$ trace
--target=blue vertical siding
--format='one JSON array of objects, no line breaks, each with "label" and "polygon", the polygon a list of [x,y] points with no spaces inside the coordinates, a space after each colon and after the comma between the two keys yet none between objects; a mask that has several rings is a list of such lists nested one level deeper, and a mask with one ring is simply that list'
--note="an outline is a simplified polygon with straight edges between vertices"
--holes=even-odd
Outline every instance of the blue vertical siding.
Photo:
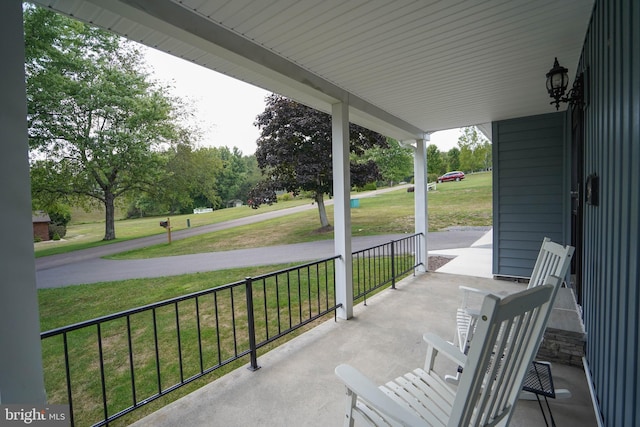
[{"label": "blue vertical siding", "polygon": [[494,205],[493,274],[512,277],[530,277],[543,238],[548,237],[557,242],[564,244],[566,239],[566,219],[569,215],[567,182],[564,178],[566,168],[565,121],[563,112],[502,121],[493,123],[493,201]]},{"label": "blue vertical siding", "polygon": [[581,64],[586,76],[585,143],[585,174],[598,174],[600,183],[600,202],[598,206],[585,205],[584,220],[584,238],[583,299],[584,321],[588,336],[587,356],[596,393],[604,421],[606,426],[640,426],[640,276],[638,266],[640,259],[639,247],[640,243],[639,215],[640,207],[640,0],[597,0],[585,42]]}]

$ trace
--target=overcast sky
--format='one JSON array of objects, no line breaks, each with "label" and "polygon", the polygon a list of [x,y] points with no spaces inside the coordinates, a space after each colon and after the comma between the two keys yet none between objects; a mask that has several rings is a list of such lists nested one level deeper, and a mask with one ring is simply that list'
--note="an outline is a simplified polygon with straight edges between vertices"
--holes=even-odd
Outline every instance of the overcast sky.
[{"label": "overcast sky", "polygon": [[[238,147],[244,155],[250,155],[254,153],[259,132],[257,127],[253,125],[257,115],[265,109],[264,99],[271,93],[264,90],[154,49],[144,48],[147,62],[153,73],[154,78],[165,84],[170,84],[175,87],[173,95],[178,96],[193,106],[192,111],[195,115],[194,122],[204,133],[201,145],[216,146]],[[441,151],[447,151],[458,144],[459,129],[432,133],[430,144],[436,144]]]}]

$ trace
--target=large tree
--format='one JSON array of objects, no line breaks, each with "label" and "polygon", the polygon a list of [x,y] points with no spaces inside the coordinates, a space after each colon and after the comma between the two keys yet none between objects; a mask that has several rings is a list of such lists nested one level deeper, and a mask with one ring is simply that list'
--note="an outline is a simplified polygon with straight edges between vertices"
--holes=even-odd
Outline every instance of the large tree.
[{"label": "large tree", "polygon": [[164,202],[170,213],[187,213],[198,207],[220,208],[222,204],[220,194],[219,184],[216,176],[223,167],[223,163],[216,148],[206,147],[195,149],[189,144],[179,144],[165,153],[169,156],[166,167],[167,175],[161,180],[157,200]]},{"label": "large tree", "polygon": [[375,147],[367,151],[366,156],[376,163],[380,171],[382,178],[391,185],[401,181],[409,180],[413,174],[414,162],[413,148],[402,146],[396,139],[387,138],[388,148]]},{"label": "large tree", "polygon": [[101,203],[105,209],[105,240],[116,239],[114,220],[115,200],[128,192],[143,191],[156,183],[162,165],[157,150],[177,141],[186,142],[189,133],[175,124],[179,113],[179,103],[165,95],[166,89],[152,82],[145,70],[141,53],[122,38],[44,9],[25,5],[25,35],[29,138],[31,150],[34,192],[45,192],[81,202],[91,200]]},{"label": "large tree", "polygon": [[452,147],[447,153],[447,160],[448,170],[453,171],[459,170],[460,168],[460,150],[456,147]]},{"label": "large tree", "polygon": [[[296,194],[302,191],[310,192],[318,207],[321,226],[324,230],[330,226],[324,204],[324,195],[332,193],[333,183],[331,149],[332,139],[331,117],[327,114],[303,105],[284,97],[273,94],[267,98],[265,111],[258,116],[255,124],[259,127],[261,131],[256,152],[256,158],[265,178],[251,191],[249,203],[255,209],[263,203],[276,203],[275,191],[282,190]],[[366,150],[375,146],[386,147],[387,143],[384,136],[356,125],[349,124],[350,152],[357,157],[351,159],[351,186],[360,186],[377,180],[381,177],[374,161],[357,160]]]},{"label": "large tree", "polygon": [[443,156],[438,147],[434,144],[430,144],[427,148],[427,168],[429,174],[440,175],[446,172],[446,166],[444,161]]},{"label": "large tree", "polygon": [[457,141],[460,148],[460,155],[459,157],[461,170],[469,171],[486,170],[490,168],[492,164],[491,153],[491,144],[475,126],[462,128],[462,134]]},{"label": "large tree", "polygon": [[221,167],[217,170],[216,175],[218,183],[218,189],[221,200],[224,206],[234,199],[241,199],[241,191],[243,183],[247,180],[248,166],[246,160],[243,159],[242,152],[235,146],[231,151],[227,146],[215,148],[218,156],[221,161]]}]

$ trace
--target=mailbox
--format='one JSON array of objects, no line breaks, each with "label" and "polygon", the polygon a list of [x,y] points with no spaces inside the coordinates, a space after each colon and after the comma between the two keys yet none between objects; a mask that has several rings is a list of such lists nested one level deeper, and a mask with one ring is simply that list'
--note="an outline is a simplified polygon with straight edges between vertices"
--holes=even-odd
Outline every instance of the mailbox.
[{"label": "mailbox", "polygon": [[168,226],[168,221],[160,221],[160,223],[159,223],[161,227],[167,228]]}]

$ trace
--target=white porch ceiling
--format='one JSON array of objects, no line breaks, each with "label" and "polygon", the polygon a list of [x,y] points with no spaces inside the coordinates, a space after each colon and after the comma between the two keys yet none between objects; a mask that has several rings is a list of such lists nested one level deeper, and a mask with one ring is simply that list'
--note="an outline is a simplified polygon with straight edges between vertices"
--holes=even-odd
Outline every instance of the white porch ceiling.
[{"label": "white porch ceiling", "polygon": [[412,139],[433,131],[555,111],[545,90],[545,75],[556,57],[571,73],[575,73],[594,0],[492,0],[488,1],[420,0],[146,0],[35,0],[39,4],[110,30],[139,42],[328,112],[331,104],[341,100],[349,102],[352,121],[399,139]]}]

